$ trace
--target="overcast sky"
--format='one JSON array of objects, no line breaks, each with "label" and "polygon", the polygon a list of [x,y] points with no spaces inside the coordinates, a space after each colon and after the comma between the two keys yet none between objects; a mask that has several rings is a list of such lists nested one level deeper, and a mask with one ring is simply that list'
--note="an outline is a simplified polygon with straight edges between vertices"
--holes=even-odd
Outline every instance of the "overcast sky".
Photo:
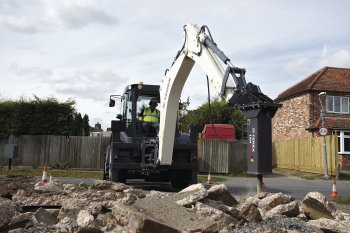
[{"label": "overcast sky", "polygon": [[[276,98],[278,94],[325,66],[350,68],[350,0],[292,0],[288,1],[272,0],[247,0],[243,1],[227,0],[178,0],[174,1],[160,0],[113,0],[79,0],[56,1],[42,0],[0,0],[0,99],[15,99],[36,95],[41,98],[55,97],[62,101],[72,98],[77,102],[76,109],[83,114],[88,114],[91,126],[100,121],[105,129],[115,117],[117,109],[108,107],[109,94],[121,94],[126,85],[140,81],[151,84],[160,84],[165,71],[171,64],[176,53],[182,46],[183,25],[189,23],[208,26],[215,41],[230,59],[233,65],[247,69],[246,77],[247,81],[259,85],[262,91],[272,98]],[[190,96],[191,103],[190,107],[195,108],[207,100],[206,81],[205,75],[199,66],[195,66],[186,83],[182,95],[183,100]]]}]

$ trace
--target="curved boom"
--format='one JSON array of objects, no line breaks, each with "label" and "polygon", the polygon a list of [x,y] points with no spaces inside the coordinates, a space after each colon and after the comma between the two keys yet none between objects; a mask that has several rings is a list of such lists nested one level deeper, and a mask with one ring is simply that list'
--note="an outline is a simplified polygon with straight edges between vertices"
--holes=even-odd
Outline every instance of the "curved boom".
[{"label": "curved boom", "polygon": [[[185,36],[185,41],[182,50],[180,50],[174,62],[169,70],[163,78],[160,87],[160,109],[161,113],[159,131],[159,152],[158,157],[161,165],[171,165],[172,161],[172,156],[175,134],[176,122],[178,106],[179,101],[183,87],[195,63],[198,63],[207,75],[217,92],[228,101],[234,95],[237,90],[243,90],[246,86],[246,82],[244,76],[245,70],[233,66],[230,61],[216,45],[210,36],[205,33],[206,26],[199,28],[195,25],[188,24],[184,26]],[[228,78],[229,75],[233,76],[233,80]],[[223,62],[227,66],[224,70]]]}]

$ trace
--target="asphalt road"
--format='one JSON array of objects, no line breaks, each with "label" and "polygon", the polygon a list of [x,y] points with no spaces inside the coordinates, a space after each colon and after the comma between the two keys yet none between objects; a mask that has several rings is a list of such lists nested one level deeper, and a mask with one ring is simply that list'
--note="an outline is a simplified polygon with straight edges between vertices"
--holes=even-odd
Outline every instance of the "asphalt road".
[{"label": "asphalt road", "polygon": [[[276,174],[271,175],[264,175],[263,181],[267,188],[262,190],[266,192],[276,193],[281,192],[299,199],[303,199],[308,192],[318,191],[327,197],[329,197],[332,192],[333,185],[332,180],[321,180],[323,179],[308,180],[291,176],[283,176]],[[232,194],[245,197],[246,196],[254,196],[257,192],[257,178],[237,177],[224,177],[228,180],[224,182]],[[129,185],[146,190],[156,190],[166,192],[175,192],[180,191],[171,187],[170,183],[146,183],[139,180],[132,180],[127,182],[127,185]],[[341,180],[337,181],[336,188],[337,193],[342,197],[350,197],[350,180],[343,181]],[[64,177],[54,177],[64,183],[73,183],[78,184],[82,182],[87,184],[91,184],[95,181],[91,179],[70,178]],[[42,177],[38,177],[36,179],[38,183]],[[211,185],[205,185],[208,187]]]},{"label": "asphalt road", "polygon": [[[307,193],[316,191],[321,193],[327,197],[331,196],[333,184],[332,180],[321,180],[323,179],[308,180],[297,177],[289,176],[283,176],[275,174],[271,175],[264,175],[263,181],[267,188],[262,191],[273,193],[281,192],[287,195],[293,196],[298,199],[303,199]],[[251,196],[257,194],[257,178],[234,177],[230,178],[224,182],[227,186],[230,191],[233,195],[247,196]],[[342,197],[350,197],[350,181],[346,180],[346,181],[339,180],[336,184],[336,190],[338,194]]]}]

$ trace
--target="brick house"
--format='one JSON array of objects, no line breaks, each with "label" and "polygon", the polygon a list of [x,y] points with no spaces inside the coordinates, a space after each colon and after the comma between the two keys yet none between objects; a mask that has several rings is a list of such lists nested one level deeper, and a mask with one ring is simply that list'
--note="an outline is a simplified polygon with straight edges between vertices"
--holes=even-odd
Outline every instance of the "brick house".
[{"label": "brick house", "polygon": [[320,136],[318,132],[322,125],[321,111],[324,110],[324,127],[328,129],[328,133],[338,133],[338,143],[340,163],[342,169],[350,169],[350,115],[349,108],[350,86],[350,69],[329,67],[325,67],[320,70],[312,74],[300,82],[281,93],[275,100],[284,105],[276,113],[272,121],[272,135],[273,141],[283,140],[298,139],[308,137]]}]

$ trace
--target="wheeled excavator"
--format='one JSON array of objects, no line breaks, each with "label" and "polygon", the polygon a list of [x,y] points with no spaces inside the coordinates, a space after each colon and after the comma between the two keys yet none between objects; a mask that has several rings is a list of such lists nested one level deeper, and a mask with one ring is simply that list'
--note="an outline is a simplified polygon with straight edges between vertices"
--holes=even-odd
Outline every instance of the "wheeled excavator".
[{"label": "wheeled excavator", "polygon": [[[242,110],[247,119],[247,133],[248,137],[247,148],[248,173],[258,174],[271,173],[272,169],[272,150],[271,119],[280,106],[262,92],[258,86],[251,83],[246,83],[245,76],[246,70],[232,65],[229,58],[220,50],[214,41],[207,26],[198,27],[197,25],[188,24],[183,27],[184,31],[184,43],[162,80],[160,86],[153,85],[135,84],[129,85],[125,90],[124,94],[120,96],[123,108],[122,114],[117,116],[118,120],[112,121],[112,131],[111,142],[106,151],[104,178],[118,182],[124,182],[130,178],[136,177],[151,181],[170,181],[175,188],[182,188],[197,182],[197,130],[195,126],[191,127],[190,134],[181,133],[177,126],[177,114],[181,92],[193,66],[197,63],[202,68],[220,96],[230,104]],[[159,128],[153,135],[145,135],[142,131],[142,122],[138,122],[137,115],[148,100],[155,97],[159,100],[160,119]],[[110,106],[114,106],[114,101],[111,95]]]}]

